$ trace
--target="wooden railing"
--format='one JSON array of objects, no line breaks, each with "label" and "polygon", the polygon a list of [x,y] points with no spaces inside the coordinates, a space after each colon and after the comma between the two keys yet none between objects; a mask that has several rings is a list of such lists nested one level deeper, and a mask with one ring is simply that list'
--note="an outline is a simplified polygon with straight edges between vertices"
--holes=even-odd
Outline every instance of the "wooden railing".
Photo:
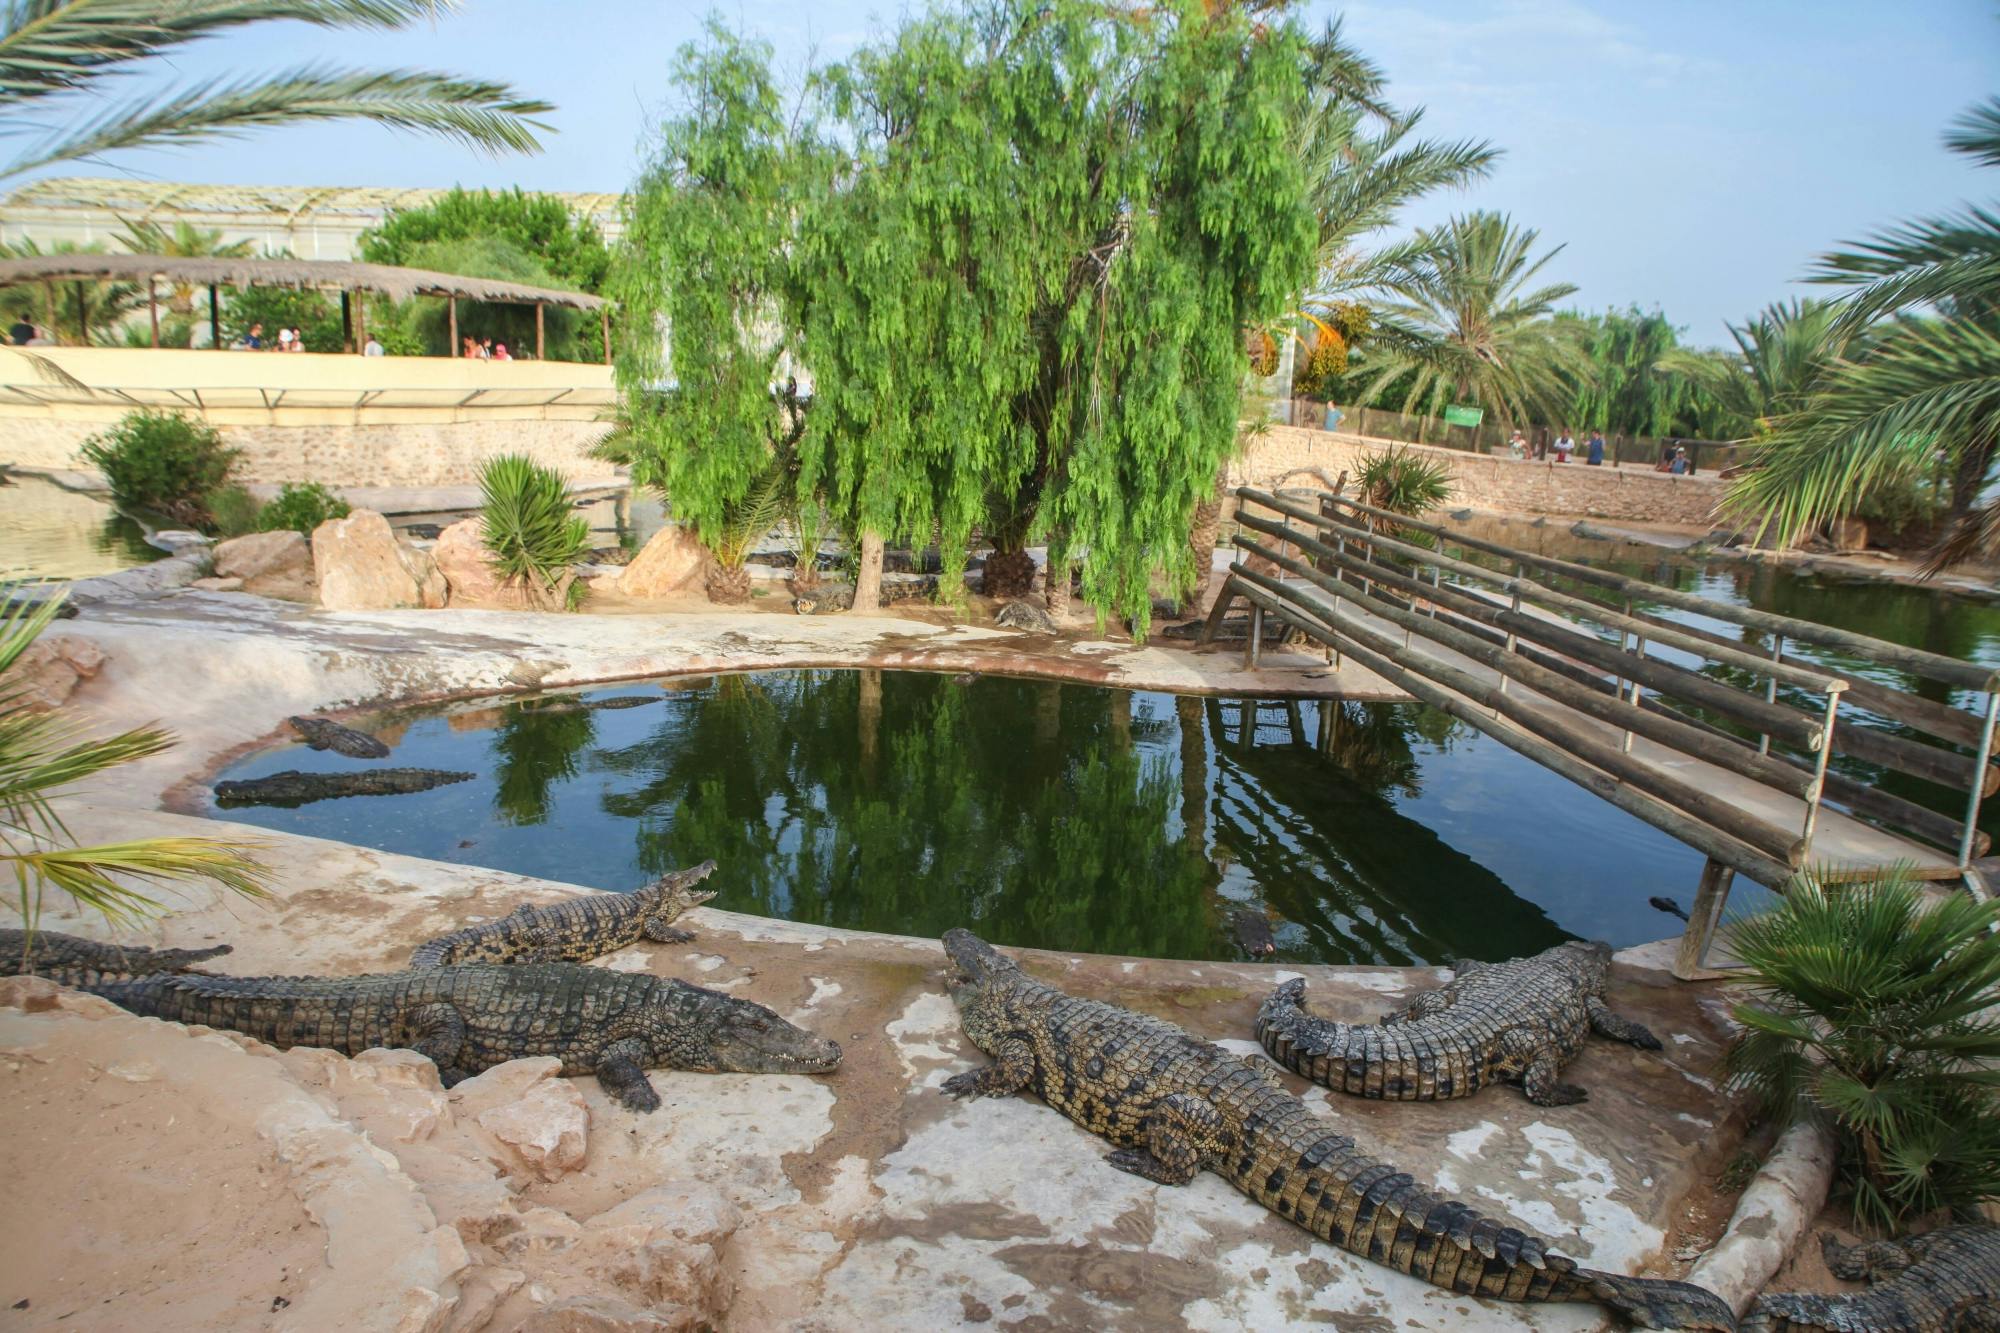
[{"label": "wooden railing", "polygon": [[[1991,669],[1811,622],[1716,602],[1591,567],[1468,537],[1327,492],[1271,492],[1244,486],[1236,545],[1244,551],[1211,615],[1203,637],[1210,641],[1237,597],[1250,605],[1249,659],[1262,652],[1264,616],[1277,616],[1303,634],[1574,781],[1704,853],[1710,862],[1691,924],[1687,971],[1699,966],[1734,872],[1779,887],[1810,857],[1824,799],[1897,836],[1938,846],[1954,860],[1931,867],[1980,885],[1971,864],[1990,849],[1977,824],[1981,801],[2000,787],[2000,769],[1990,764],[2000,695]],[[1803,802],[1802,819],[1782,827],[1768,816],[1632,753],[1635,736]],[[1852,680],[1792,654],[1806,643],[1986,697],[1978,715],[1872,681]],[[1835,753],[1967,792],[1963,822],[1828,769]],[[1753,646],[1667,620],[1646,606],[1675,608],[1734,623],[1760,637]],[[1883,717],[1917,735],[1841,723],[1842,704]],[[1529,571],[1610,593],[1617,605],[1552,586]],[[1500,571],[1447,553],[1448,544],[1510,563]],[[1696,667],[1653,655],[1652,648],[1692,656]]]}]

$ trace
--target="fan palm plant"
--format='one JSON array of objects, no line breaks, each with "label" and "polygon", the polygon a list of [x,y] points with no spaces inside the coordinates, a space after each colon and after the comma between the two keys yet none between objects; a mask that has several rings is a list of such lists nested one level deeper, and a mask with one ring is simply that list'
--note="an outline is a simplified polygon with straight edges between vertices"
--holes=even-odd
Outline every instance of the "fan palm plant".
[{"label": "fan palm plant", "polygon": [[[93,160],[122,149],[201,142],[269,125],[322,120],[366,120],[395,128],[439,135],[482,149],[526,152],[538,149],[536,115],[553,108],[546,102],[522,97],[504,84],[426,71],[355,71],[308,65],[275,74],[195,83],[134,100],[109,100],[112,78],[196,41],[255,23],[289,19],[327,27],[397,29],[450,11],[449,0],[68,0],[0,0],[0,127],[29,138],[12,159],[0,164],[0,180],[60,161]],[[40,132],[27,118],[36,113],[50,128]]]},{"label": "fan palm plant", "polygon": [[589,548],[589,522],[574,513],[562,475],[522,455],[501,455],[488,460],[481,470],[483,539],[498,574],[532,601],[544,605],[573,604],[580,596],[580,586],[571,580],[571,567]]},{"label": "fan palm plant", "polygon": [[725,506],[721,523],[709,545],[712,561],[704,576],[705,590],[710,601],[718,604],[743,604],[750,600],[751,583],[746,561],[754,546],[783,516],[788,488],[787,471],[781,461],[775,461],[756,478],[742,498]]},{"label": "fan palm plant", "polygon": [[1734,925],[1730,945],[1745,967],[1735,1016],[1742,1028],[1725,1057],[1732,1085],[1752,1093],[1782,1122],[1814,1117],[1831,1123],[1842,1143],[1857,1216],[1875,1226],[1946,1207],[1962,1215],[2000,1194],[2000,1024],[1991,1013],[2000,979],[2000,904],[1951,893],[1933,902],[1899,870],[1873,881],[1829,886],[1809,871],[1791,883],[1780,906]]},{"label": "fan palm plant", "polygon": [[1435,416],[1449,403],[1474,403],[1516,420],[1548,419],[1568,401],[1570,385],[1589,368],[1573,322],[1555,319],[1555,306],[1577,290],[1572,284],[1541,281],[1541,270],[1562,251],[1560,245],[1537,256],[1538,231],[1517,226],[1502,213],[1475,212],[1419,232],[1407,250],[1394,257],[1378,283],[1390,297],[1377,306],[1368,398],[1373,399],[1395,381],[1409,377],[1402,409]]},{"label": "fan palm plant", "polygon": [[[1453,491],[1450,465],[1401,445],[1393,445],[1357,460],[1356,476],[1358,493],[1363,502],[1375,508],[1417,519],[1441,506]],[[1435,540],[1427,533],[1403,528],[1390,521],[1370,517],[1369,528],[1427,548]]]},{"label": "fan palm plant", "polygon": [[[1788,542],[1839,515],[1856,510],[1873,491],[1907,485],[1941,467],[1948,475],[1947,528],[1928,560],[1931,571],[2000,549],[2000,501],[1986,496],[2000,462],[2000,213],[1973,207],[1956,216],[1920,219],[1820,261],[1814,280],[1849,288],[1834,338],[1867,329],[1866,345],[1838,351],[1812,399],[1774,424],[1730,494],[1733,507],[1759,517],[1763,529]],[[2000,98],[1964,115],[1945,139],[1948,147],[1988,166],[2000,165]]]},{"label": "fan palm plant", "polygon": [[139,728],[108,737],[88,737],[76,722],[60,713],[30,710],[24,686],[7,676],[60,610],[59,597],[35,602],[10,597],[0,615],[0,858],[18,885],[18,910],[31,933],[37,926],[50,887],[114,924],[131,925],[160,910],[160,903],[139,886],[207,880],[249,897],[263,897],[267,873],[248,843],[197,837],[151,838],[77,847],[53,802],[63,790],[122,764],[160,753],[173,743],[171,734],[154,727]]}]

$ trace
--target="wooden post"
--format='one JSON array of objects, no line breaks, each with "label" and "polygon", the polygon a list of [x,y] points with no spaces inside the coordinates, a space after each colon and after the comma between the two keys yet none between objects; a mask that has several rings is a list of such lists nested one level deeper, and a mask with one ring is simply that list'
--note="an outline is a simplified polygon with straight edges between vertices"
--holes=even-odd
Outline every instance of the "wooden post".
[{"label": "wooden post", "polygon": [[[1958,861],[1961,874],[1970,880],[1972,861],[1978,836],[1977,822],[1984,792],[1982,781],[1975,780],[1971,785],[1964,831],[1958,851]],[[1996,727],[2000,722],[2000,691],[1989,691],[1986,714],[1981,727],[1981,738],[1976,750],[1974,774],[1982,778],[1993,750]]]},{"label": "wooden post", "polygon": [[448,298],[448,332],[449,356],[457,358],[460,354],[460,341],[458,329],[457,306],[457,299],[455,295]]},{"label": "wooden post", "polygon": [[211,329],[211,349],[221,349],[219,307],[219,297],[216,284],[209,284],[209,306]]},{"label": "wooden post", "polygon": [[160,346],[159,335],[159,318],[157,300],[156,279],[149,274],[148,283],[148,298],[151,332],[151,347],[156,349]]},{"label": "wooden post", "polygon": [[1672,968],[1673,975],[1684,981],[1704,980],[1709,974],[1706,964],[1707,952],[1727,902],[1735,871],[1710,857],[1705,863],[1694,904]]},{"label": "wooden post", "polygon": [[52,342],[61,342],[57,326],[56,311],[53,283],[45,280],[43,284],[44,298],[44,318],[45,336]]},{"label": "wooden post", "polygon": [[[1823,738],[1816,757],[1816,766],[1802,832],[1802,840],[1809,855],[1821,803],[1826,772],[1834,746],[1834,731],[1841,694],[1839,689],[1829,689],[1826,693]],[[1979,785],[1975,782],[1974,789],[1976,798]]]},{"label": "wooden post", "polygon": [[365,292],[357,290],[355,294],[355,305],[357,350],[365,351],[365,345],[367,338]]},{"label": "wooden post", "polygon": [[538,300],[535,304],[536,329],[535,355],[537,360],[546,360],[545,343],[545,315],[546,303]]},{"label": "wooden post", "polygon": [[1252,603],[1249,620],[1249,635],[1246,644],[1244,666],[1246,670],[1255,670],[1260,666],[1262,632],[1264,612],[1261,605]]},{"label": "wooden post", "polygon": [[[1772,652],[1772,660],[1774,664],[1782,664],[1785,637],[1782,633],[1774,636]],[[1777,676],[1773,674],[1767,677],[1765,696],[1767,702],[1775,704],[1777,688]],[[1760,754],[1769,754],[1771,737],[1768,731],[1761,733],[1758,750]]]},{"label": "wooden post", "polygon": [[359,351],[359,346],[355,339],[355,331],[351,293],[344,289],[340,292],[341,300],[341,313],[343,332],[343,349],[350,352]]},{"label": "wooden post", "polygon": [[88,346],[88,337],[85,284],[81,281],[75,281],[72,286],[76,297],[78,321],[78,333],[77,346]]},{"label": "wooden post", "polygon": [[604,364],[610,365],[612,359],[609,329],[609,320],[608,305],[600,308],[603,357]]}]

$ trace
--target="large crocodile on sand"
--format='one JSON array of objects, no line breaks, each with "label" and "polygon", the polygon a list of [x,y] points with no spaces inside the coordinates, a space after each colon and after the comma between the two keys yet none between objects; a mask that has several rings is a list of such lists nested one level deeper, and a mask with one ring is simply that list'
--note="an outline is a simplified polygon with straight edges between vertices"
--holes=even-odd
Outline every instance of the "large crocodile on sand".
[{"label": "large crocodile on sand", "polygon": [[646,940],[676,944],[693,939],[693,934],[670,924],[685,911],[716,896],[693,888],[713,872],[717,864],[711,859],[690,869],[668,873],[649,886],[632,892],[592,894],[545,906],[522,905],[505,917],[438,936],[419,946],[409,962],[412,969],[477,962],[502,963],[583,962]]},{"label": "large crocodile on sand", "polygon": [[473,779],[474,773],[417,768],[382,768],[350,772],[306,772],[288,770],[260,778],[217,782],[213,790],[219,806],[260,805],[294,807],[326,799],[367,795],[409,794]]},{"label": "large crocodile on sand", "polygon": [[312,750],[331,750],[344,756],[362,759],[387,757],[391,752],[390,747],[376,737],[325,718],[294,716],[286,720]]},{"label": "large crocodile on sand", "polygon": [[1561,1068],[1579,1052],[1590,1032],[1654,1051],[1662,1044],[1645,1028],[1612,1012],[1602,1001],[1611,955],[1608,944],[1572,941],[1533,956],[1504,963],[1454,962],[1452,983],[1416,997],[1406,1009],[1386,1016],[1380,1026],[1334,1022],[1313,1016],[1303,1008],[1304,981],[1286,981],[1262,1004],[1255,1023],[1255,1036],[1281,1065],[1334,1090],[1367,1098],[1408,1101],[1466,1098],[1491,1082],[1519,1083],[1531,1102],[1549,1107],[1585,1101],[1584,1089],[1558,1081]]},{"label": "large crocodile on sand", "polygon": [[0,929],[0,976],[35,974],[71,986],[186,970],[193,965],[232,952],[232,946],[226,944],[197,949],[158,949],[110,944],[45,930],[31,932]]},{"label": "large crocodile on sand", "polygon": [[1871,1283],[1866,1293],[1834,1295],[1795,1293],[1761,1295],[1741,1326],[1748,1333],[1995,1333],[2000,1327],[2000,1227],[1981,1225],[1950,1226],[1911,1238],[1843,1247],[1830,1236],[1821,1237],[1828,1270],[1841,1279]]},{"label": "large crocodile on sand", "polygon": [[809,1074],[831,1072],[842,1058],[838,1044],[795,1027],[762,1005],[674,980],[565,963],[520,965],[478,964],[339,978],[170,975],[84,987],[137,1014],[237,1031],[278,1047],[322,1047],[353,1055],[374,1047],[405,1047],[432,1058],[446,1087],[511,1059],[556,1056],[565,1075],[595,1074],[609,1096],[633,1110],[652,1111],[661,1104],[645,1073],[649,1067],[716,1072]]},{"label": "large crocodile on sand", "polygon": [[[821,614],[852,609],[855,588],[851,582],[821,582],[810,586],[795,589],[793,607],[798,614]],[[938,590],[938,579],[934,576],[898,579],[884,579],[879,586],[878,605],[886,606],[901,601],[933,598]]]},{"label": "large crocodile on sand", "polygon": [[1733,1330],[1733,1312],[1711,1292],[1685,1283],[1594,1272],[1550,1251],[1545,1241],[1420,1188],[1409,1174],[1372,1160],[1281,1086],[1269,1065],[1240,1058],[1163,1020],[1072,996],[1038,981],[962,928],[946,933],[944,947],[964,978],[952,990],[967,1036],[995,1062],[948,1079],[942,1089],[953,1096],[996,1096],[1027,1090],[1118,1147],[1107,1159],[1112,1166],[1163,1184],[1186,1184],[1206,1167],[1267,1208],[1345,1250],[1457,1293],[1517,1301],[1604,1303],[1643,1328]]}]

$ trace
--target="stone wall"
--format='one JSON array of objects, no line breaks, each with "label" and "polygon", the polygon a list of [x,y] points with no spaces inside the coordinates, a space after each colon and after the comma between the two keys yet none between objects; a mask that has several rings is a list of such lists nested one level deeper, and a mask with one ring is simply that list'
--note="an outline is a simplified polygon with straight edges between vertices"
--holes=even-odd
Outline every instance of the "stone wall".
[{"label": "stone wall", "polygon": [[[1675,476],[1638,468],[1592,467],[1576,462],[1564,465],[1494,457],[1429,446],[1403,445],[1409,449],[1446,462],[1452,470],[1452,505],[1495,511],[1589,517],[1700,528],[1710,526],[1727,485],[1714,475]],[[1297,470],[1319,469],[1327,483],[1357,469],[1360,457],[1389,443],[1344,434],[1275,425],[1251,442],[1248,451],[1231,466],[1231,484],[1271,485]],[[1292,484],[1319,485],[1324,482],[1306,470]]]},{"label": "stone wall", "polygon": [[[226,444],[243,451],[233,476],[244,483],[318,482],[331,486],[427,487],[477,484],[484,460],[501,453],[524,453],[579,483],[614,480],[613,465],[590,457],[588,450],[610,430],[609,423],[588,419],[527,419],[501,410],[485,415],[467,410],[459,420],[443,419],[372,422],[313,421],[297,424],[214,421]],[[76,452],[86,438],[109,424],[65,418],[21,419],[6,420],[0,463],[54,470],[86,470]]]}]

